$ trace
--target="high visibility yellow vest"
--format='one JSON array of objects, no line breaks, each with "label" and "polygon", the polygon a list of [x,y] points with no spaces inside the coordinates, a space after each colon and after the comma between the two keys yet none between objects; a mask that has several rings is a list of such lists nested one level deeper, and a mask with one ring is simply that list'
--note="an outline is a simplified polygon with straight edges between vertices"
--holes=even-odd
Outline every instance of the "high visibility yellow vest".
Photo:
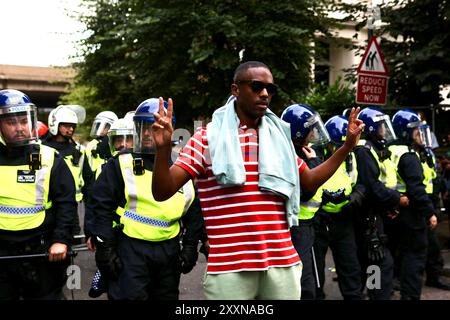
[{"label": "high visibility yellow vest", "polygon": [[[401,157],[406,153],[412,152],[408,146],[404,145],[391,145],[393,146],[389,146],[389,150],[393,153],[391,157],[395,166],[397,173],[397,183],[396,190],[402,193],[406,192],[406,184],[398,173],[398,167]],[[417,153],[416,154],[418,157]]]},{"label": "high visibility yellow vest", "polygon": [[95,174],[95,179],[97,179],[101,172],[102,166],[106,161],[99,156],[101,155],[96,154],[95,157],[92,151],[97,149],[97,147],[100,141],[96,139],[94,139],[88,143],[85,150],[85,155],[87,158],[89,165],[91,169]]},{"label": "high visibility yellow vest", "polygon": [[[356,158],[353,152],[349,154],[352,158],[353,168],[349,173],[346,167],[346,162],[344,161],[330,179],[325,182],[321,187],[322,191],[327,190],[331,192],[335,192],[343,188],[344,190],[344,194],[347,196],[351,194],[353,186],[356,184],[357,177],[356,162]],[[349,200],[346,200],[338,204],[336,204],[329,202],[321,207],[323,210],[330,213],[334,213],[341,212],[343,206],[349,202]]]},{"label": "high visibility yellow vest", "polygon": [[65,156],[64,159],[72,174],[75,184],[75,188],[76,192],[75,197],[77,202],[82,201],[83,199],[83,195],[81,190],[84,185],[84,180],[82,174],[85,154],[85,150],[83,146],[78,144],[77,145],[77,149],[78,147],[81,153],[81,156],[77,165],[73,165],[73,156],[71,155]]},{"label": "high visibility yellow vest", "polygon": [[378,180],[382,182],[386,187],[392,189],[396,189],[397,183],[397,173],[396,166],[393,161],[392,156],[388,158],[381,162],[377,153],[370,144],[369,144],[364,140],[360,140],[358,144],[360,146],[365,146],[370,148],[371,153],[374,157],[379,167],[380,173]]},{"label": "high visibility yellow vest", "polygon": [[180,231],[180,226],[179,219],[186,213],[193,201],[195,196],[194,186],[191,180],[187,183],[176,193],[172,197],[165,201],[159,202],[154,199],[151,191],[152,177],[152,172],[147,170],[141,175],[135,175],[133,172],[133,157],[129,152],[118,156],[120,166],[125,185],[124,189],[126,201],[125,208],[118,208],[116,212],[120,217],[120,222],[123,226],[123,232],[130,237],[154,242],[167,240],[176,237]]},{"label": "high visibility yellow vest", "polygon": [[0,166],[0,174],[1,178],[0,189],[0,230],[16,231],[32,229],[39,227],[43,222],[45,218],[45,210],[49,209],[52,205],[48,198],[51,171],[54,161],[55,153],[54,149],[44,145],[40,145],[41,165],[41,169],[31,172],[28,164],[13,166]]},{"label": "high visibility yellow vest", "polygon": [[433,194],[433,180],[437,178],[437,174],[435,168],[435,158],[433,158],[433,165],[431,168],[426,161],[421,161],[422,168],[423,170],[423,174],[424,178],[423,183],[425,185],[425,189],[426,193],[430,195]]},{"label": "high visibility yellow vest", "polygon": [[[330,179],[325,182],[321,187],[319,187],[313,197],[309,200],[300,204],[299,220],[307,220],[313,218],[315,214],[321,206],[323,190],[336,191],[344,187],[344,194],[349,195],[357,179],[356,160],[354,153],[352,151],[351,155],[354,166],[350,172],[347,172],[346,162],[344,161]],[[340,212],[343,206],[349,202],[347,200],[339,204],[328,203],[322,207],[327,212],[333,213]]]}]

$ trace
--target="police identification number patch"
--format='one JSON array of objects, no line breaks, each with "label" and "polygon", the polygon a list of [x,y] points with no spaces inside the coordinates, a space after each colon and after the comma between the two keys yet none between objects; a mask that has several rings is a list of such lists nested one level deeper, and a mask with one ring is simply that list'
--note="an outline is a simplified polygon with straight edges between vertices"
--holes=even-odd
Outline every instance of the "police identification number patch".
[{"label": "police identification number patch", "polygon": [[18,170],[17,173],[17,182],[20,183],[34,183],[35,181],[35,171],[33,170]]}]

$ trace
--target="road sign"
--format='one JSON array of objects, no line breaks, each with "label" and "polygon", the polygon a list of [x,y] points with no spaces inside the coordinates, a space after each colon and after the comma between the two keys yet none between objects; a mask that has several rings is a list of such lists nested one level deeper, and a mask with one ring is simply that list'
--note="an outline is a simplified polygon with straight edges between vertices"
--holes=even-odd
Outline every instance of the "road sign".
[{"label": "road sign", "polygon": [[388,82],[388,78],[384,76],[377,76],[366,74],[358,74],[358,81],[356,101],[357,104],[386,105],[387,88]]},{"label": "road sign", "polygon": [[372,37],[369,42],[368,46],[359,65],[357,72],[358,74],[358,80],[356,100],[356,104],[385,105],[386,103],[387,90],[388,82],[388,70],[385,62],[384,57],[376,40],[376,37]]},{"label": "road sign", "polygon": [[358,74],[361,73],[377,75],[383,75],[387,76],[388,72],[386,64],[384,58],[384,56],[381,51],[375,36],[371,38],[371,39],[361,61],[357,70]]}]

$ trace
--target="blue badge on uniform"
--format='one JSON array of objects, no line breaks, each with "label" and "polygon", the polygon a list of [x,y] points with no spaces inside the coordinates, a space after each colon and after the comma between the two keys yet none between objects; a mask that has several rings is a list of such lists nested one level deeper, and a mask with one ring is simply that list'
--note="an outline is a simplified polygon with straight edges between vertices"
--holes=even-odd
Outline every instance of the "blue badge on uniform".
[{"label": "blue badge on uniform", "polygon": [[17,170],[17,182],[20,183],[35,183],[35,171],[33,170]]}]

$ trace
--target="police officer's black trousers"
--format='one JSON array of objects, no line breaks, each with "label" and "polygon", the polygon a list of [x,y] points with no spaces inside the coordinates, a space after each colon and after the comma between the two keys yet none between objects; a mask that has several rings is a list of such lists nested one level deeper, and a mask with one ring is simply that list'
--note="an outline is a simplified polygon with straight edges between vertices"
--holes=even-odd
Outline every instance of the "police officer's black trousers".
[{"label": "police officer's black trousers", "polygon": [[302,261],[303,266],[301,280],[301,300],[311,300],[315,299],[316,282],[315,279],[315,268],[313,262],[312,249],[315,237],[312,219],[308,220],[299,220],[299,226],[291,227],[291,235],[293,244]]},{"label": "police officer's black trousers", "polygon": [[181,272],[180,253],[180,246],[178,237],[169,240],[158,242],[152,242],[131,238],[121,234],[118,240],[117,252],[123,264],[123,268],[117,280],[112,281],[109,278],[108,285],[108,298],[112,300],[177,300],[179,293],[179,285]]},{"label": "police officer's black trousers", "polygon": [[325,282],[325,258],[329,246],[332,251],[333,257],[338,277],[338,283],[340,291],[344,299],[351,300],[360,300],[362,296],[361,293],[361,270],[357,255],[357,250],[352,219],[342,213],[337,213],[329,214],[319,211],[316,217],[316,221],[315,225],[316,235],[314,246],[319,273],[320,287],[317,291],[317,299],[324,299],[323,287]]},{"label": "police officer's black trousers", "polygon": [[403,224],[400,230],[399,245],[400,267],[400,291],[402,299],[420,299],[422,287],[423,275],[426,263],[427,235],[426,226],[415,229],[409,227]]},{"label": "police officer's black trousers", "polygon": [[[66,282],[67,277],[66,270],[69,264],[69,258],[61,262],[49,262],[47,257],[38,257],[36,258],[25,258],[9,260],[0,260],[0,300],[17,300],[21,299],[28,300],[59,300],[64,299],[62,289]],[[17,244],[0,242],[0,256],[9,256],[38,254],[47,252],[48,247],[39,243],[28,242],[25,244]]]},{"label": "police officer's black trousers", "polygon": [[442,274],[444,265],[444,261],[443,257],[441,253],[441,249],[435,230],[428,228],[427,229],[428,247],[427,251],[426,272],[426,277],[427,281],[431,282],[435,282],[439,280],[439,278]]}]

